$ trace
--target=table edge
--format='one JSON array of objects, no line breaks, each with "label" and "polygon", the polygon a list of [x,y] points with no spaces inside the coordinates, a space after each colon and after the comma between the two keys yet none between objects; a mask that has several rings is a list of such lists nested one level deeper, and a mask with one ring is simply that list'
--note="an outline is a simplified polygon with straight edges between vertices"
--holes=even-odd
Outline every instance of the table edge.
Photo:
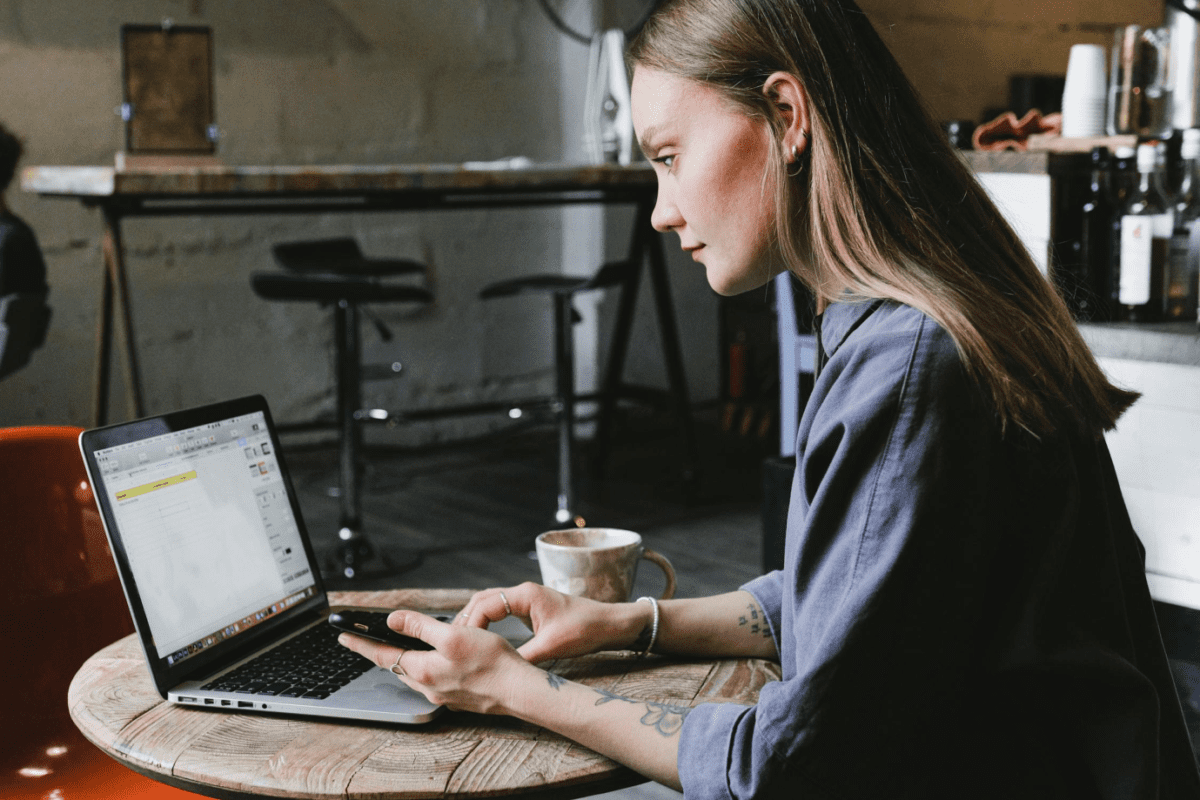
[{"label": "table edge", "polygon": [[608,189],[645,187],[657,182],[652,165],[641,162],[632,165],[539,163],[520,168],[467,166],[463,164],[197,166],[125,170],[101,166],[30,166],[22,169],[20,185],[23,191],[46,196],[67,196],[96,199],[145,196],[186,197],[213,195],[254,196],[286,196],[312,194],[388,192],[447,192],[566,191],[572,189]]}]

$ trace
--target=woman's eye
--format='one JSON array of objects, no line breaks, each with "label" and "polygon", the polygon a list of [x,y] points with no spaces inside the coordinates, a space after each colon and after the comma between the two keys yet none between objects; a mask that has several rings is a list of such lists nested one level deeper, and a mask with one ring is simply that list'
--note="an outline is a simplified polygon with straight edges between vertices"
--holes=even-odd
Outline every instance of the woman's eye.
[{"label": "woman's eye", "polygon": [[655,158],[654,161],[662,164],[668,169],[672,168],[674,162],[675,156],[673,155],[668,155]]}]

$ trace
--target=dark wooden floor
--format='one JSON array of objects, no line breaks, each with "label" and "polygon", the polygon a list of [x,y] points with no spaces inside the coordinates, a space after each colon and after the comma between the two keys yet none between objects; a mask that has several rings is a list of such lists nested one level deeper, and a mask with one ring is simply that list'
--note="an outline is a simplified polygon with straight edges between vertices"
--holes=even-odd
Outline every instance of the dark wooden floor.
[{"label": "dark wooden floor", "polygon": [[[421,555],[420,565],[397,574],[370,575],[353,583],[327,571],[328,588],[449,587],[485,588],[539,579],[538,567],[531,555],[536,534],[556,527],[556,444],[553,432],[543,428],[516,428],[475,441],[411,450],[369,449],[363,495],[364,526],[368,536],[384,550],[398,549]],[[761,469],[774,440],[723,433],[714,413],[697,416],[699,462],[695,480],[683,480],[683,451],[677,427],[654,415],[626,420],[617,431],[604,475],[580,467],[578,512],[590,525],[625,528],[641,533],[647,546],[668,556],[677,571],[679,596],[699,596],[733,589],[761,572]],[[284,440],[284,452],[298,492],[309,533],[320,554],[335,543],[340,501],[328,491],[336,484],[336,449],[330,446],[290,446]],[[639,570],[636,592],[659,594],[662,584],[658,569],[648,564]],[[591,448],[584,444],[578,462],[587,465]]]}]

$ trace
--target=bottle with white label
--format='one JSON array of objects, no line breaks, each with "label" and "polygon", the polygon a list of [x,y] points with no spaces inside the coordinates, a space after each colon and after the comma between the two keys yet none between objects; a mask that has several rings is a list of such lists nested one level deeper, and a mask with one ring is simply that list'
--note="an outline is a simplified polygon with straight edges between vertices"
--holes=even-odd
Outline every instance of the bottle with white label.
[{"label": "bottle with white label", "polygon": [[1137,322],[1153,321],[1161,318],[1162,306],[1161,292],[1165,265],[1173,224],[1173,216],[1160,188],[1161,184],[1158,146],[1152,143],[1143,143],[1137,149],[1138,184],[1130,195],[1121,217],[1119,302],[1127,319]]},{"label": "bottle with white label", "polygon": [[1193,128],[1182,131],[1180,153],[1180,182],[1174,205],[1174,223],[1164,278],[1163,295],[1163,313],[1166,320],[1193,320],[1197,319],[1198,287],[1200,276],[1200,233],[1197,223],[1200,218],[1200,129]]}]

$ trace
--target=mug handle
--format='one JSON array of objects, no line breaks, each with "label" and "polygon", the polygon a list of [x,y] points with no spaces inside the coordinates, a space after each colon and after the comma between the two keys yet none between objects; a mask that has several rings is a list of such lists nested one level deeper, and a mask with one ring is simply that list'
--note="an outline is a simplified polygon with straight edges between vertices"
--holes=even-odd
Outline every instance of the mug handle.
[{"label": "mug handle", "polygon": [[664,600],[670,599],[674,596],[676,589],[676,578],[674,570],[668,559],[664,556],[648,548],[643,550],[642,558],[650,561],[661,569],[666,580],[666,586],[660,599]]}]

